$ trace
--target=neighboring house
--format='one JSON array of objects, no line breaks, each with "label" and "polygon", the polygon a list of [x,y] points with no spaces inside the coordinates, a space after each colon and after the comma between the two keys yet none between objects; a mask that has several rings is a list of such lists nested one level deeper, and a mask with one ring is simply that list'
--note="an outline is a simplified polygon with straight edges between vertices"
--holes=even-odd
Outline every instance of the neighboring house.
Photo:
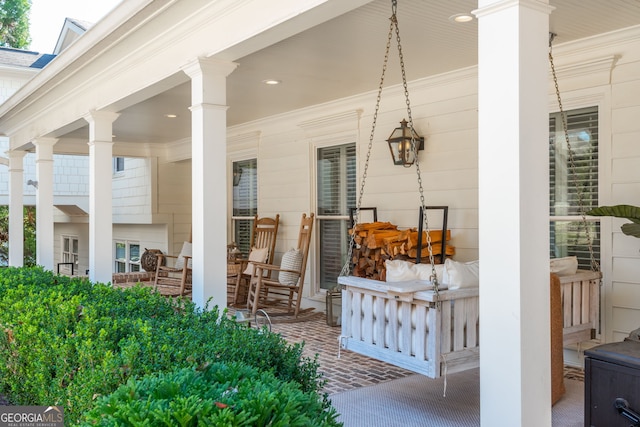
[{"label": "neighboring house", "polygon": [[[9,187],[9,206],[23,206],[23,153],[34,151],[39,184],[37,201],[39,262],[52,270],[65,257],[64,238],[78,236],[79,257],[93,281],[109,281],[115,269],[136,269],[135,256],[146,246],[176,254],[193,230],[193,300],[200,306],[226,303],[226,243],[246,237],[246,218],[281,214],[276,259],[295,244],[301,213],[316,212],[317,219],[305,295],[307,304],[318,304],[344,258],[347,209],[359,198],[359,180],[368,164],[363,206],[377,206],[379,219],[405,227],[416,227],[419,198],[415,169],[392,165],[385,139],[408,113],[394,50],[379,112],[374,109],[390,8],[388,0],[235,1],[178,1],[126,0],[59,54],[57,58],[0,106],[0,132],[10,137],[10,180],[22,183],[19,188]],[[565,209],[572,189],[567,187],[566,158],[550,154],[549,130],[558,131],[557,103],[547,61],[549,28],[559,34],[554,51],[565,110],[569,112],[572,141],[581,160],[589,161],[589,193],[595,204],[640,203],[640,146],[634,142],[640,137],[640,7],[621,0],[589,3],[558,0],[552,9],[545,0],[443,2],[400,2],[398,9],[415,129],[427,139],[419,158],[426,204],[450,206],[449,226],[457,260],[481,259],[480,306],[482,425],[550,425],[548,378],[549,353],[548,258],[576,251],[562,242],[575,234],[562,223],[577,219],[574,211]],[[602,333],[595,343],[617,341],[639,326],[640,296],[638,241],[620,234],[617,220],[593,219],[602,269]],[[86,156],[89,172],[89,208],[55,211],[54,167],[60,154]],[[448,17],[477,8],[477,21],[457,25]],[[13,232],[21,225],[12,217],[10,249],[18,266],[20,243]],[[377,121],[371,156],[365,164],[374,114]],[[270,79],[281,80],[279,85],[263,84]]]}]

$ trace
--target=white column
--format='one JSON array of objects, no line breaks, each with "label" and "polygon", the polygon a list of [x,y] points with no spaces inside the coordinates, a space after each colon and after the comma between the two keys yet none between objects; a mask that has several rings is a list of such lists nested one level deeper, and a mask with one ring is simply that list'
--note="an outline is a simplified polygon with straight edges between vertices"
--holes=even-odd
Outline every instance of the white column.
[{"label": "white column", "polygon": [[9,251],[8,266],[22,267],[24,262],[24,226],[23,215],[24,207],[23,202],[24,180],[24,175],[23,160],[27,151],[8,151],[6,153],[9,158]]},{"label": "white column", "polygon": [[227,222],[226,147],[226,78],[238,64],[208,59],[198,59],[186,66],[184,70],[191,79],[192,97],[192,227],[193,272],[192,299],[197,306],[203,308],[211,297],[213,306],[226,307],[227,300],[226,289],[226,226]]},{"label": "white column", "polygon": [[479,0],[479,9],[475,12],[479,19],[479,250],[481,262],[480,283],[480,357],[481,425],[486,426],[551,426],[548,192],[548,35],[550,7],[547,0]]},{"label": "white column", "polygon": [[99,111],[92,111],[84,117],[89,124],[89,159],[90,163],[89,178],[90,185],[89,206],[90,213],[89,226],[89,280],[94,283],[110,283],[112,279],[114,252],[113,245],[112,180],[112,154],[113,150],[112,135],[112,124],[118,117],[118,113]]},{"label": "white column", "polygon": [[54,270],[54,244],[53,189],[54,185],[53,162],[53,147],[58,139],[50,138],[38,138],[32,141],[36,149],[36,180],[38,184],[36,192],[36,262],[44,268],[50,270]]}]

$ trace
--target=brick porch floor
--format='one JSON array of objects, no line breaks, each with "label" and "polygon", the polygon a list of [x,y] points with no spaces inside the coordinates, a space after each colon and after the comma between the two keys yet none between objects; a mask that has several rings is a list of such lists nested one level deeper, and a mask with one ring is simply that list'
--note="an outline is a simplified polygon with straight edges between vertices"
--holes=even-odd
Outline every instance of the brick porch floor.
[{"label": "brick porch floor", "polygon": [[[309,320],[290,323],[278,323],[278,318],[274,319],[272,331],[281,334],[287,341],[296,343],[304,341],[304,355],[310,357],[318,353],[319,370],[327,380],[324,390],[328,395],[356,388],[374,385],[382,382],[413,375],[413,372],[349,351],[341,351],[338,360],[338,338],[340,334],[340,327],[332,327],[327,325],[324,313],[319,312],[309,317]],[[584,381],[584,371],[579,368],[565,366],[565,378]]]},{"label": "brick porch floor", "polygon": [[287,341],[298,343],[304,341],[304,355],[310,357],[318,353],[319,370],[328,381],[323,390],[330,394],[367,386],[413,374],[414,373],[391,365],[350,351],[341,351],[339,359],[338,356],[340,327],[332,327],[327,325],[324,312],[311,315],[310,320],[288,323],[278,323],[278,318],[274,319],[272,331],[281,334]]}]

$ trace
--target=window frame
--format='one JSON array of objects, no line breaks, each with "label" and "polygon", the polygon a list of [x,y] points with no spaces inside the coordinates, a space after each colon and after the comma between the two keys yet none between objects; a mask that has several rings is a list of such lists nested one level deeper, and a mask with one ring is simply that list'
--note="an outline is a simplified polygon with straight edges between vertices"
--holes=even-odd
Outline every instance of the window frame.
[{"label": "window frame", "polygon": [[[552,200],[556,200],[557,191],[552,192],[556,187],[552,187],[551,183],[556,181],[558,176],[564,176],[567,201],[571,198],[570,194],[574,188],[573,179],[568,150],[566,146],[562,119],[559,111],[549,111],[549,146],[550,150],[549,163],[549,234],[550,242],[549,251],[551,258],[574,255],[578,255],[581,269],[591,269],[590,256],[586,260],[579,247],[589,246],[589,242],[560,245],[565,250],[557,253],[558,248],[556,243],[559,239],[552,239],[552,234],[555,230],[554,236],[558,235],[557,230],[566,227],[568,233],[572,233],[581,240],[585,240],[590,237],[591,244],[595,251],[595,259],[600,265],[602,257],[602,237],[603,232],[600,226],[600,217],[583,218],[578,201],[570,202],[565,205],[568,212],[572,207],[579,212],[574,213],[562,212],[556,215],[552,215],[552,210],[561,209],[561,204],[551,205]],[[596,128],[597,132],[596,142],[597,146],[596,154],[597,158],[596,165],[597,169],[595,193],[595,202],[590,207],[587,200],[593,193],[582,193],[581,197],[585,202],[583,207],[586,212],[591,207],[598,206],[601,195],[602,179],[601,168],[601,119],[602,111],[599,105],[590,105],[580,107],[563,109],[569,123],[569,117],[581,114],[595,114],[597,118]],[[551,122],[555,118],[555,131],[558,135],[555,141],[563,146],[565,162],[560,169],[566,170],[565,174],[557,173],[559,169],[556,165],[552,170],[552,154],[555,153],[556,158],[563,155],[562,153],[558,154],[558,148],[551,152]],[[578,157],[577,141],[570,142],[572,146],[572,153],[574,157]],[[595,226],[591,227],[588,236],[584,230],[584,221]],[[576,232],[568,228],[572,225],[577,228]],[[552,171],[556,171],[556,176],[552,176]],[[571,128],[570,122],[567,127]]]},{"label": "window frame", "polygon": [[[118,239],[114,241],[114,273],[118,273],[141,272],[141,245],[139,241]],[[118,245],[124,245],[124,252],[125,256],[122,258],[118,257]],[[131,250],[132,246],[137,246],[137,259],[133,258]],[[120,271],[118,266],[122,266],[125,270]]]},{"label": "window frame", "polygon": [[[72,267],[64,263],[74,263],[73,271],[77,271],[77,267],[79,260],[79,237],[76,235],[64,234],[60,236],[61,238],[61,270],[67,274],[71,274]],[[68,241],[69,243],[68,247],[65,247],[65,242]],[[75,242],[75,252],[73,251],[74,247]]]},{"label": "window frame", "polygon": [[125,158],[120,156],[116,156],[118,157],[113,157],[113,173],[116,174],[120,174],[124,172],[125,170]]},{"label": "window frame", "polygon": [[[315,277],[314,292],[317,294],[323,294],[332,287],[324,286],[322,275],[322,238],[321,234],[323,221],[344,221],[348,230],[349,211],[348,196],[349,189],[345,195],[341,208],[345,213],[326,215],[320,213],[319,174],[319,162],[320,150],[343,146],[346,147],[351,146],[354,151],[354,174],[353,181],[355,185],[352,190],[354,193],[354,204],[357,202],[358,162],[358,145],[355,138],[351,138],[351,140],[335,140],[313,145],[313,178],[314,200],[316,215],[316,224],[315,228],[316,238],[316,254],[314,262],[316,267],[314,277]],[[346,253],[341,255],[342,259],[341,264],[345,262]],[[348,245],[348,236],[345,236],[345,245]],[[342,158],[346,161],[348,157]],[[345,175],[344,179],[349,179]]]},{"label": "window frame", "polygon": [[[231,185],[229,210],[230,208],[230,242],[235,242],[244,255],[248,256],[250,249],[250,243],[253,221],[258,212],[259,197],[258,192],[258,160],[257,156],[250,156],[231,160],[231,167],[232,175],[229,181]],[[234,215],[235,189],[237,186],[233,186],[233,172],[236,164],[243,162],[251,162],[255,169],[254,178],[254,182],[249,184],[250,190],[251,198],[255,198],[255,206],[249,207],[250,215]],[[242,241],[238,242],[236,235],[240,222],[246,222],[246,226],[248,231],[247,242]],[[247,204],[251,205],[251,201]]]}]

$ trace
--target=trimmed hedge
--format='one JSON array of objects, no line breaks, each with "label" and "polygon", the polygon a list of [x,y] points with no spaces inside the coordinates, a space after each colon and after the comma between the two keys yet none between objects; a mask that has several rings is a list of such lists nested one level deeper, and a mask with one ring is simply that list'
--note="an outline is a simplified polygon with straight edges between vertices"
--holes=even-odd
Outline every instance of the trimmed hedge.
[{"label": "trimmed hedge", "polygon": [[100,398],[96,406],[86,417],[84,426],[121,426],[125,425],[172,426],[297,426],[303,427],[320,426],[337,426],[335,411],[326,411],[314,393],[301,391],[298,384],[279,381],[271,372],[261,372],[254,368],[239,364],[227,364],[217,363],[202,370],[184,369],[171,373],[148,376],[138,381],[131,380],[109,396]]},{"label": "trimmed hedge", "polygon": [[190,301],[166,299],[148,288],[140,287],[124,290],[101,284],[92,284],[87,280],[59,276],[35,266],[35,268],[0,268],[0,391],[15,405],[64,405],[66,424],[75,424],[94,406],[96,397],[108,395],[130,379],[140,379],[147,375],[170,372],[183,368],[193,369],[218,362],[240,362],[263,372],[270,372],[280,381],[297,383],[303,393],[311,392],[320,400],[325,410],[331,410],[326,396],[317,395],[323,384],[316,359],[302,357],[302,345],[288,343],[279,335],[249,328],[229,318],[215,307],[211,310],[198,310]]}]

